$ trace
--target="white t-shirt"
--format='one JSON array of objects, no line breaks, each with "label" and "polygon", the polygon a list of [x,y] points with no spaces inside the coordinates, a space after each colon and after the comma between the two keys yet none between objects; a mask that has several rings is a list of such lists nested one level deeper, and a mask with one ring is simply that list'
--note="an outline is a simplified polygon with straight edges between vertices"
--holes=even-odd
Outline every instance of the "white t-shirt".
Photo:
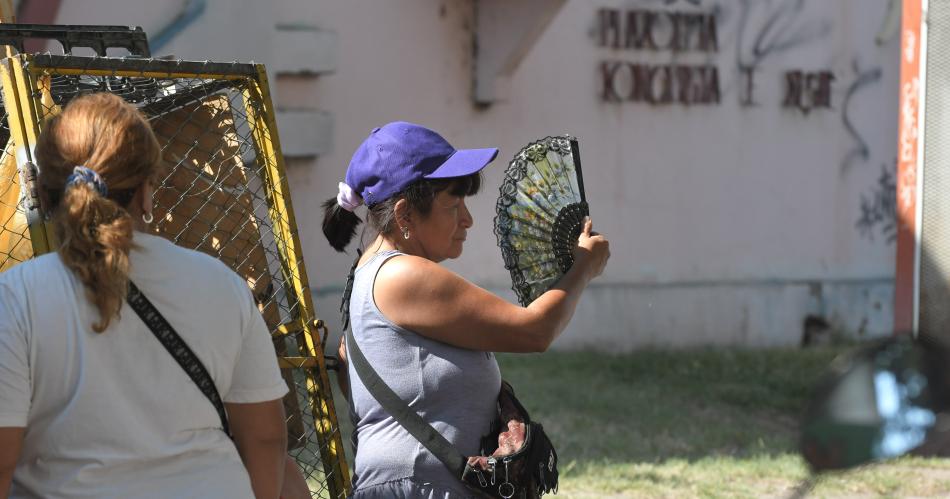
[{"label": "white t-shirt", "polygon": [[[127,304],[105,332],[95,334],[90,325],[100,317],[86,298],[84,286],[54,252],[29,261],[0,274],[0,427],[26,427],[23,448],[13,479],[12,498],[253,498],[249,477],[232,442],[221,430],[216,409]],[[269,332],[243,280],[215,258],[174,245],[163,238],[136,232],[133,239],[139,247],[131,253],[131,278],[204,363],[225,402],[250,403],[280,399],[288,390],[280,376]]]}]

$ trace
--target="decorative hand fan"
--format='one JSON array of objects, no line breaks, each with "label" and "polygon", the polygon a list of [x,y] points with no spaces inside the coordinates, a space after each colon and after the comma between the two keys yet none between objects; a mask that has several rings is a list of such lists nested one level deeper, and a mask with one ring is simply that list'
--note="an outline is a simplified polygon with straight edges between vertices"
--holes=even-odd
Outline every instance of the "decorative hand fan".
[{"label": "decorative hand fan", "polygon": [[577,139],[566,136],[549,137],[530,144],[520,151],[509,164],[496,205],[495,231],[505,264],[512,276],[513,288],[521,304],[525,306],[549,289],[573,265],[573,250],[582,228],[583,219],[590,213],[584,191]]}]

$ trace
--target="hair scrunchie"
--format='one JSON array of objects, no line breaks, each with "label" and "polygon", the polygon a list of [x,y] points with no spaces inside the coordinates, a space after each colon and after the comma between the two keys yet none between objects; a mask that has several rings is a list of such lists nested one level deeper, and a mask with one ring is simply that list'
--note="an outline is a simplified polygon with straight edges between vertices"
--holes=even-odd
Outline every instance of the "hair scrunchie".
[{"label": "hair scrunchie", "polygon": [[339,190],[337,197],[337,202],[340,207],[348,211],[352,212],[357,208],[363,204],[363,198],[357,193],[347,184],[341,181],[338,186]]},{"label": "hair scrunchie", "polygon": [[72,174],[69,175],[66,182],[65,189],[78,184],[83,183],[87,184],[94,188],[101,196],[105,197],[108,193],[107,185],[100,175],[95,171],[85,166],[75,166]]}]

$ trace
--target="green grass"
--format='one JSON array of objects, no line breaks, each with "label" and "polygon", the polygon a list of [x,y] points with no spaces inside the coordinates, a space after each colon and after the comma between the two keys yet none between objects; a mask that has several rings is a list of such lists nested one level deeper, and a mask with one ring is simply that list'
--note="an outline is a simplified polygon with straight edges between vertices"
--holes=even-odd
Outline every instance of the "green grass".
[{"label": "green grass", "polygon": [[[787,497],[809,477],[806,466],[796,454],[797,425],[800,413],[815,382],[842,346],[807,350],[739,350],[649,351],[620,355],[551,352],[539,355],[498,355],[503,377],[510,381],[533,418],[543,423],[560,456],[560,498],[643,497]],[[917,458],[899,460],[821,478],[808,497],[950,497],[950,461]]]}]

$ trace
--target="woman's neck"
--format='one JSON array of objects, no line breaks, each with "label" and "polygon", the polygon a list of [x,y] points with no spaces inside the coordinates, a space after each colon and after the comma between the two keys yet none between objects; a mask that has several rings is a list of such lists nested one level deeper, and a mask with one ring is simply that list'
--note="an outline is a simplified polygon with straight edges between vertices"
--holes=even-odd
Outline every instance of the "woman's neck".
[{"label": "woman's neck", "polygon": [[366,255],[372,255],[384,251],[397,251],[409,255],[416,256],[438,262],[430,258],[424,247],[415,240],[404,240],[400,237],[392,237],[385,234],[380,234],[366,249]]},{"label": "woman's neck", "polygon": [[385,251],[404,251],[404,248],[399,247],[399,243],[381,234],[366,248],[366,254],[374,254]]},{"label": "woman's neck", "polygon": [[405,254],[422,257],[428,259],[428,256],[422,247],[412,241],[405,241],[399,237],[389,237],[384,234],[380,234],[366,249],[366,253],[370,255],[385,251],[397,251]]}]

